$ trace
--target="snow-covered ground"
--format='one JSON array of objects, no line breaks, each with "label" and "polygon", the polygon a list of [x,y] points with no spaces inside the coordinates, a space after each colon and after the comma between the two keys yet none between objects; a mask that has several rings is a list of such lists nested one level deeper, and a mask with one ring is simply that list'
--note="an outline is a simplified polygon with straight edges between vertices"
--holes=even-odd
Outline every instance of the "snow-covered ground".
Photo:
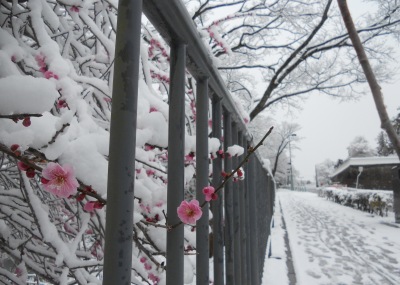
[{"label": "snow-covered ground", "polygon": [[389,217],[380,217],[339,205],[318,196],[314,193],[304,192],[293,192],[285,190],[279,190],[276,196],[275,225],[272,235],[272,258],[266,260],[264,271],[263,285],[276,284],[289,284],[286,262],[286,247],[283,240],[285,232],[283,228],[282,216],[286,226],[297,281],[297,285],[327,284],[332,285],[353,285],[400,284],[400,227],[393,223],[394,219],[393,213],[389,213]]}]

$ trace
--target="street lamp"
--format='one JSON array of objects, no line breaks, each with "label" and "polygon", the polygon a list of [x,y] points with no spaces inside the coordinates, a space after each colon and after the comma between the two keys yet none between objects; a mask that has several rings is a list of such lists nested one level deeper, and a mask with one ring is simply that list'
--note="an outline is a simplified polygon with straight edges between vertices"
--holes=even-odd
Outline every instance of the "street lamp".
[{"label": "street lamp", "polygon": [[363,167],[361,166],[358,167],[359,174],[357,176],[356,185],[356,189],[358,189],[359,182],[359,178],[363,170]]},{"label": "street lamp", "polygon": [[290,180],[291,188],[292,192],[294,190],[293,179],[293,172],[292,163],[291,146],[291,138],[292,136],[296,136],[296,134],[291,134],[289,137],[289,154],[290,158],[289,162],[290,166]]}]

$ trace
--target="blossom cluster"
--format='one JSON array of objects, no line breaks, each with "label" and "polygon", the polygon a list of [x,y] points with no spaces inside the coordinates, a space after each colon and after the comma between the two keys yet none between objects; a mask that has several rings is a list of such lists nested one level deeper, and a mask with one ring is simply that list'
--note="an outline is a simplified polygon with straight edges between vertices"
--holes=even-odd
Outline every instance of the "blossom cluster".
[{"label": "blossom cluster", "polygon": [[143,265],[145,270],[149,272],[148,275],[149,280],[151,280],[152,281],[154,285],[158,284],[160,282],[160,278],[156,275],[154,274],[154,270],[152,270],[153,268],[151,264],[146,257],[142,257],[141,256],[140,261]]},{"label": "blossom cluster", "polygon": [[151,39],[150,41],[150,45],[148,50],[148,54],[150,58],[153,58],[155,55],[155,49],[159,49],[161,51],[161,55],[166,58],[167,58],[167,61],[170,61],[170,59],[166,50],[163,45],[159,41],[155,39]]},{"label": "blossom cluster", "polygon": [[45,57],[41,54],[38,54],[35,58],[37,63],[39,66],[39,70],[43,75],[46,79],[48,79],[53,78],[57,80],[59,79],[58,75],[48,69],[48,67],[45,61]]}]

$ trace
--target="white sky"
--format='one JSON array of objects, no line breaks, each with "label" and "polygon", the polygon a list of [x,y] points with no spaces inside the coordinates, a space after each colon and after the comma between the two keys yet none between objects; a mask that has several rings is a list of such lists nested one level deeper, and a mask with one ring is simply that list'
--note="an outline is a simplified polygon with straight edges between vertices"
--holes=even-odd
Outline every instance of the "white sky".
[{"label": "white sky", "polygon": [[[322,162],[326,159],[330,159],[334,161],[347,158],[347,148],[353,139],[357,136],[364,136],[369,142],[372,148],[376,148],[376,138],[381,130],[380,127],[380,122],[372,96],[368,89],[365,90],[369,91],[357,102],[340,102],[325,95],[310,96],[303,106],[303,110],[299,111],[296,116],[290,120],[285,113],[280,114],[282,120],[295,122],[301,126],[301,130],[296,133],[298,137],[303,139],[296,144],[299,149],[292,150],[292,155],[293,167],[300,172],[300,176],[304,179],[314,180],[315,172],[315,165]],[[397,113],[396,109],[400,107],[400,76],[397,76],[396,81],[392,84],[382,84],[383,92],[389,116],[392,117]],[[353,0],[348,2],[352,13],[360,14],[368,6],[360,0]],[[368,88],[367,83],[364,88]]]},{"label": "white sky", "polygon": [[[302,111],[293,121],[301,125],[301,129],[296,135],[303,139],[296,143],[299,149],[292,149],[292,157],[293,165],[305,179],[314,179],[314,174],[315,164],[321,163],[326,159],[330,159],[334,161],[347,158],[347,148],[353,139],[357,136],[364,136],[369,142],[371,147],[376,148],[376,138],[381,130],[380,125],[380,121],[371,94],[367,94],[356,102],[340,102],[324,95],[311,97],[307,100]],[[391,118],[396,114],[396,110],[400,105],[400,80],[392,85],[383,85],[383,91],[388,112]]]}]

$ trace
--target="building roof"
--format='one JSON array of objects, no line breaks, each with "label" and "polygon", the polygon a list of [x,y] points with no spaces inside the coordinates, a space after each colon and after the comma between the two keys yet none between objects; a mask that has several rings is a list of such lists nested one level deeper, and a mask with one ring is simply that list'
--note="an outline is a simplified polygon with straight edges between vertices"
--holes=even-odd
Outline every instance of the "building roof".
[{"label": "building roof", "polygon": [[369,166],[373,165],[380,166],[385,165],[400,164],[399,156],[395,155],[397,156],[376,157],[355,157],[349,158],[342,163],[329,177],[333,177],[342,172],[346,169],[351,166]]}]

